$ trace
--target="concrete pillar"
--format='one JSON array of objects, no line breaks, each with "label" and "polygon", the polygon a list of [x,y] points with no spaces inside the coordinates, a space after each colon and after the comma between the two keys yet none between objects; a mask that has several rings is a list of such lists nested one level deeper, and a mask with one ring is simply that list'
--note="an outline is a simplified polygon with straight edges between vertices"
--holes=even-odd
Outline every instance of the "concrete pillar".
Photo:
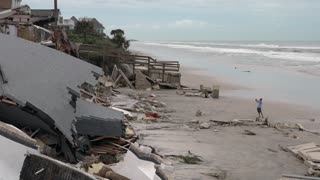
[{"label": "concrete pillar", "polygon": [[214,84],[212,94],[212,98],[217,99],[219,99],[220,91],[220,87],[215,85]]}]

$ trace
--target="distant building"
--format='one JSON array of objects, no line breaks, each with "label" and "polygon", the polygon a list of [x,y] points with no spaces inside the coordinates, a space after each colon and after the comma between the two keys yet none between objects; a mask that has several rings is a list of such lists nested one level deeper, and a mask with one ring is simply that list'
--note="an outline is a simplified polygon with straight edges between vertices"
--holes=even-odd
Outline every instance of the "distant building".
[{"label": "distant building", "polygon": [[[61,14],[60,11],[61,10],[58,10],[57,15],[58,17],[56,17],[56,13],[54,9],[33,9],[32,8],[31,13],[32,18],[37,19],[38,23],[37,25],[42,26],[52,23],[54,23],[59,16]],[[58,20],[59,22],[59,19]]]},{"label": "distant building", "polygon": [[74,30],[75,28],[75,26],[76,22],[74,20],[70,19],[64,19],[63,22],[62,26],[67,30]]},{"label": "distant building", "polygon": [[21,1],[23,0],[0,0],[0,10],[9,9],[13,9],[19,7],[21,5]]},{"label": "distant building", "polygon": [[68,19],[64,19],[63,16],[59,16],[58,21],[58,26],[63,27],[64,27],[65,30],[74,30],[75,28],[76,23],[78,22],[76,18],[73,16],[72,18]]},{"label": "distant building", "polygon": [[76,21],[85,21],[92,22],[94,27],[94,29],[96,32],[101,34],[104,33],[105,28],[96,18],[92,18],[85,17],[81,18],[78,18],[80,19]]}]

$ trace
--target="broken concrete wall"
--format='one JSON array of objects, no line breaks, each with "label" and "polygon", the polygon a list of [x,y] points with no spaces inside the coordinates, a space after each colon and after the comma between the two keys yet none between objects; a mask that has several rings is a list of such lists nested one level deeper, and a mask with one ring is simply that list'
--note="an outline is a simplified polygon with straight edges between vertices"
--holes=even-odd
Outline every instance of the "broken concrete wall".
[{"label": "broken concrete wall", "polygon": [[140,71],[138,70],[134,73],[136,73],[135,83],[136,89],[146,89],[151,87],[151,85],[149,81],[147,80],[146,75],[145,75]]},{"label": "broken concrete wall", "polygon": [[[164,78],[164,82],[168,84],[177,85],[181,85],[181,73],[175,72],[165,72]],[[162,71],[150,71],[150,77],[153,79],[160,81],[162,81]]]},{"label": "broken concrete wall", "polygon": [[[58,135],[58,144],[61,149],[69,162],[75,162],[75,148],[78,144],[76,135],[72,130],[74,120],[78,117],[91,117],[105,119],[109,117],[109,115],[105,108],[90,102],[80,99],[80,91],[79,86],[85,82],[87,82],[94,85],[98,83],[93,72],[102,74],[102,70],[81,60],[60,52],[38,44],[15,37],[9,36],[4,34],[0,34],[0,54],[3,56],[0,59],[0,96],[7,97],[14,101],[19,105],[8,108],[4,106],[0,106],[10,113],[1,113],[2,118],[8,123],[15,123],[21,128],[32,123],[32,130],[36,132],[38,128],[47,132],[53,132]],[[33,118],[24,119],[20,112],[22,111]],[[85,108],[78,108],[80,104],[85,104]],[[35,119],[35,122],[28,122]]]}]

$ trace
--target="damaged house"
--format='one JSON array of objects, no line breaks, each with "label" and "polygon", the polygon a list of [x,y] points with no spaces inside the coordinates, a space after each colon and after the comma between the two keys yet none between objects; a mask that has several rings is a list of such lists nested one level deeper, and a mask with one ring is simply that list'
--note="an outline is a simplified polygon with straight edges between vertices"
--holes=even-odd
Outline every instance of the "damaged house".
[{"label": "damaged house", "polygon": [[5,0],[0,2],[0,32],[3,33],[22,38],[35,42],[40,42],[46,40],[51,36],[52,32],[43,27],[48,26],[56,20],[55,11],[50,9],[48,10],[33,10],[27,5],[21,5],[21,0],[17,1],[9,1]]},{"label": "damaged house", "polygon": [[123,113],[87,101],[81,97],[80,87],[84,82],[93,85],[97,84],[97,75],[102,74],[102,70],[97,67],[58,51],[21,39],[3,34],[0,34],[0,113],[0,118],[3,122],[14,125],[25,132],[40,143],[45,154],[73,163],[77,162],[83,156],[87,154],[91,147],[90,139],[100,136],[105,137],[121,137],[124,133],[123,123],[122,122],[124,118]]}]

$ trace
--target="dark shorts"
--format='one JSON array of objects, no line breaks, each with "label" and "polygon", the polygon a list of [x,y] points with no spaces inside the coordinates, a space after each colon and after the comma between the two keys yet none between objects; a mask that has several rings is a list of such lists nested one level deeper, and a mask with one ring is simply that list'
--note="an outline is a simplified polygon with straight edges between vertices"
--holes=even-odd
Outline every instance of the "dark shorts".
[{"label": "dark shorts", "polygon": [[262,113],[262,109],[261,108],[257,108],[257,112],[260,113]]}]

